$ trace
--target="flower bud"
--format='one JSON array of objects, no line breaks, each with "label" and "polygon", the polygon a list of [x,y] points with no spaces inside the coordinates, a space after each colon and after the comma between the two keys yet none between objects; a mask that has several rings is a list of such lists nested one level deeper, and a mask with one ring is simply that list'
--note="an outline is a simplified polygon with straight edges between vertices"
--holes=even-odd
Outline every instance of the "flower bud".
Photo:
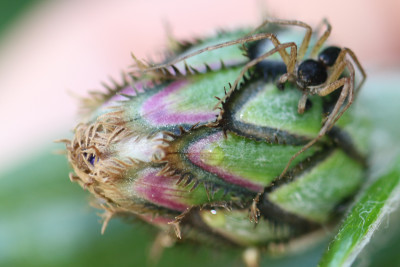
[{"label": "flower bud", "polygon": [[[282,92],[275,84],[282,72],[281,64],[259,64],[243,77],[238,88],[230,88],[249,58],[242,55],[241,45],[202,53],[176,64],[140,76],[126,75],[122,84],[112,88],[97,107],[93,107],[89,119],[76,126],[74,138],[67,144],[68,158],[74,170],[71,178],[93,194],[101,205],[111,214],[130,214],[166,230],[174,227],[178,237],[213,242],[223,242],[240,246],[266,246],[283,243],[317,231],[335,221],[342,208],[357,191],[364,178],[364,158],[359,151],[359,142],[353,142],[352,133],[345,130],[346,122],[341,128],[336,126],[329,133],[293,161],[288,172],[282,178],[280,175],[288,162],[303,146],[318,135],[327,109],[333,103],[319,96],[309,97],[310,106],[303,114],[299,114],[297,104],[302,94],[293,83],[288,83]],[[170,53],[173,57],[188,54],[212,43],[220,43],[239,33],[222,33],[215,37],[203,40],[196,44],[182,45]],[[247,55],[254,54],[254,46],[247,45]],[[259,221],[256,228],[249,216]]]}]

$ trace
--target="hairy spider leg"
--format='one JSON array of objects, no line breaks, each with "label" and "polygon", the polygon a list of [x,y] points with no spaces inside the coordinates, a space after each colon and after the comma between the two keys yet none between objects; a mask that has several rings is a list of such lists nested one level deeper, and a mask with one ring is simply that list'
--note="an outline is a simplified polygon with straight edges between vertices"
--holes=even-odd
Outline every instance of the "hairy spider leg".
[{"label": "hairy spider leg", "polygon": [[[259,26],[254,30],[250,33],[253,33],[257,31],[261,28],[271,23],[280,25],[297,26],[302,27],[306,29],[306,32],[299,49],[297,55],[297,61],[299,61],[303,59],[308,48],[309,44],[312,34],[312,27],[307,24],[303,22],[295,20],[288,20],[276,19],[270,18],[272,19],[267,19]],[[286,57],[290,57],[289,56],[285,50]],[[283,55],[282,58],[284,58]]]},{"label": "hairy spider leg", "polygon": [[302,95],[298,103],[298,112],[299,114],[303,114],[306,108],[306,105],[308,97],[308,93],[307,91],[303,91]]},{"label": "hairy spider leg", "polygon": [[[331,83],[327,85],[320,91],[319,95],[323,96],[329,94],[335,90],[343,86],[341,93],[332,111],[329,115],[326,121],[317,136],[312,140],[302,147],[302,149],[292,156],[279,177],[279,179],[283,177],[286,173],[294,159],[313,145],[321,138],[326,134],[340,117],[348,108],[353,102],[354,82],[354,78],[355,72],[353,65],[346,59],[343,64],[347,66],[350,72],[350,77],[344,77]],[[343,109],[341,113],[340,110],[349,95],[349,101]]]},{"label": "hairy spider leg", "polygon": [[346,55],[349,55],[350,57],[356,65],[362,76],[362,78],[359,84],[354,91],[356,95],[365,81],[367,76],[365,71],[355,54],[351,49],[347,48],[342,48],[341,52],[339,54],[337,59],[335,63],[332,67],[333,70],[327,81],[328,83],[338,79],[338,78],[343,71],[340,71],[339,65],[345,60]]},{"label": "hairy spider leg", "polygon": [[[177,58],[167,63],[154,66],[151,67],[143,65],[145,64],[133,56],[141,72],[145,73],[148,72],[168,67],[192,57],[207,51],[210,51],[238,44],[242,44],[246,43],[265,39],[269,39],[275,44],[280,44],[278,40],[274,34],[268,33],[259,33],[261,34],[256,34],[248,36],[234,40],[203,48],[196,51],[187,55]],[[289,61],[284,63],[289,64]]]},{"label": "hairy spider leg", "polygon": [[354,100],[354,96],[356,93],[357,88],[355,89],[354,90],[355,76],[355,71],[353,65],[347,60],[346,59],[346,63],[348,70],[349,68],[350,75],[350,79],[351,87],[348,94],[348,101],[347,103],[340,112],[335,118],[328,130],[330,130],[332,127],[337,121],[351,105],[352,104]]},{"label": "hairy spider leg", "polygon": [[291,43],[287,43],[281,44],[273,49],[267,52],[247,63],[242,69],[240,73],[234,82],[230,89],[225,95],[214,107],[214,109],[218,108],[222,102],[224,102],[231,94],[236,88],[242,78],[249,69],[266,58],[270,56],[275,53],[290,47],[291,53],[290,51],[290,56],[288,64],[286,65],[288,70],[293,71],[296,62],[297,46],[294,42],[289,42]]},{"label": "hairy spider leg", "polygon": [[317,41],[314,46],[310,54],[311,58],[315,58],[323,45],[330,35],[332,29],[331,25],[327,19],[325,18],[324,18],[321,24],[324,25],[326,25],[326,29],[324,32]]}]

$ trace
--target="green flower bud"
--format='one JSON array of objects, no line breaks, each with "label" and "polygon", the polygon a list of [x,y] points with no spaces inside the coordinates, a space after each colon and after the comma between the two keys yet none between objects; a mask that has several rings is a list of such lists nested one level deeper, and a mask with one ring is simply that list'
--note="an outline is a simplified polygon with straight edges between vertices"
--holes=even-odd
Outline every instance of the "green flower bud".
[{"label": "green flower bud", "polygon": [[[73,139],[67,144],[68,158],[74,170],[71,178],[92,193],[110,217],[119,213],[130,214],[167,231],[174,228],[179,237],[248,247],[252,246],[269,247],[307,236],[338,220],[338,215],[360,187],[364,177],[366,148],[362,138],[353,139],[363,126],[346,113],[330,131],[292,161],[287,172],[280,176],[291,158],[309,142],[317,137],[324,122],[336,103],[339,95],[309,96],[304,114],[299,113],[298,103],[303,94],[291,80],[287,81],[283,91],[276,84],[279,77],[287,71],[278,53],[252,67],[240,81],[238,88],[232,87],[247,62],[259,55],[259,51],[272,45],[262,41],[235,45],[202,53],[175,64],[137,75],[126,75],[122,84],[110,89],[110,93],[100,99],[100,105],[90,107],[89,119],[77,125]],[[170,59],[182,57],[206,47],[242,37],[245,31],[225,32],[193,44],[175,44],[175,49],[169,52]],[[283,40],[292,40],[296,34],[281,31],[279,37]],[[136,61],[139,67],[146,68],[142,62]],[[257,228],[249,218],[258,221]]]}]

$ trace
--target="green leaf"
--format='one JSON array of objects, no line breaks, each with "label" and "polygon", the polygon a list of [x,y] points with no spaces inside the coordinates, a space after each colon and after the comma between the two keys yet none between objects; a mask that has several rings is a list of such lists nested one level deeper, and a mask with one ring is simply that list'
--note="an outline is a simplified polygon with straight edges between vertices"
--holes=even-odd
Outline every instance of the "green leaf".
[{"label": "green leaf", "polygon": [[[355,203],[347,218],[341,226],[337,235],[330,245],[320,262],[320,266],[348,266],[357,258],[366,257],[365,252],[370,260],[370,266],[386,266],[381,261],[386,260],[392,266],[399,257],[397,252],[399,231],[396,231],[396,222],[389,228],[390,235],[383,241],[384,235],[378,226],[383,219],[387,219],[390,211],[395,210],[392,203],[400,200],[395,196],[399,194],[400,173],[399,168],[400,164],[400,124],[396,123],[400,109],[398,102],[400,93],[397,88],[400,81],[397,70],[381,72],[375,70],[364,87],[355,104],[350,108],[353,116],[365,118],[372,123],[370,137],[370,176],[375,182],[365,189],[359,199]],[[366,244],[373,247],[369,250],[365,249]],[[370,240],[373,234],[375,239]],[[358,130],[356,137],[360,134]]]},{"label": "green leaf", "polygon": [[392,169],[382,176],[364,191],[361,197],[351,210],[349,214],[335,238],[330,244],[320,263],[320,267],[329,266],[350,266],[361,251],[370,240],[373,233],[375,232],[386,215],[392,211],[394,203],[398,202],[400,193],[400,156]]}]

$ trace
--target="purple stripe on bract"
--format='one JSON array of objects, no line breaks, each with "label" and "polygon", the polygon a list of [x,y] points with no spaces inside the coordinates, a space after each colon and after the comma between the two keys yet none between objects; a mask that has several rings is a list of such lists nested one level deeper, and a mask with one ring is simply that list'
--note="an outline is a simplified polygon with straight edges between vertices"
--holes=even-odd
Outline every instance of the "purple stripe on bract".
[{"label": "purple stripe on bract", "polygon": [[209,136],[196,142],[195,144],[191,145],[188,149],[188,157],[190,161],[209,172],[213,173],[217,175],[224,180],[230,183],[235,184],[248,189],[255,192],[260,192],[263,190],[263,186],[252,182],[243,177],[233,174],[229,173],[221,167],[213,166],[209,165],[205,163],[201,160],[201,154],[205,147],[207,145],[213,142],[215,142],[223,138],[223,134],[224,133],[220,132]]},{"label": "purple stripe on bract", "polygon": [[190,124],[194,124],[200,122],[208,122],[215,119],[216,111],[204,112],[194,112],[186,111],[185,110],[186,114],[179,113],[169,110],[173,103],[169,103],[168,97],[172,94],[179,90],[183,89],[189,83],[186,81],[177,81],[170,84],[170,85],[160,92],[151,97],[143,104],[141,114],[149,121],[153,124],[164,125],[173,125]]},{"label": "purple stripe on bract", "polygon": [[[119,101],[126,101],[127,99],[128,98],[121,95],[122,94],[130,96],[136,96],[138,92],[140,93],[144,92],[143,85],[143,83],[136,83],[135,86],[135,90],[133,87],[129,86],[128,86],[124,88],[113,96],[100,107],[104,109],[106,108],[119,105],[118,102]],[[148,82],[147,81],[146,86],[149,86],[153,83]]]},{"label": "purple stripe on bract", "polygon": [[185,204],[177,201],[180,199],[185,199],[187,194],[188,190],[179,189],[176,184],[176,178],[172,177],[162,176],[158,176],[157,174],[159,170],[150,170],[143,173],[142,177],[135,181],[134,185],[134,189],[136,193],[150,202],[170,209],[178,211],[182,211],[186,210],[189,206]]}]

